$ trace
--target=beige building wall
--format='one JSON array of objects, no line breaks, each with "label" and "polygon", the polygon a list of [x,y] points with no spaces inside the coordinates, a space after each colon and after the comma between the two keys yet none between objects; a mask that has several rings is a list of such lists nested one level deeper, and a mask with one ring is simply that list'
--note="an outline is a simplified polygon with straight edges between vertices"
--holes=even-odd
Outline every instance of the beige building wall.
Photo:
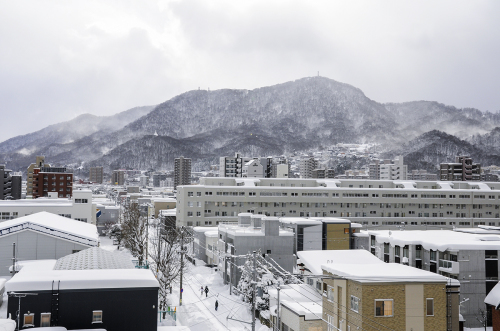
[{"label": "beige building wall", "polygon": [[[346,250],[350,248],[350,242],[349,238],[350,238],[349,230],[350,224],[348,223],[341,224],[326,224],[327,234],[327,241],[326,250]],[[347,233],[345,233],[345,229],[349,229]]]},{"label": "beige building wall", "polygon": [[447,330],[447,299],[446,288],[445,284],[424,284],[424,291],[423,295],[424,299],[423,305],[424,309],[424,315],[426,315],[426,298],[434,298],[434,316],[425,316],[424,320],[425,330]]},{"label": "beige building wall", "polygon": [[167,201],[169,202],[161,201],[153,201],[154,211],[154,217],[157,218],[160,210],[164,210],[177,208],[176,207],[176,202],[174,201]]},{"label": "beige building wall", "polygon": [[[363,312],[363,320],[362,329],[368,331],[376,331],[382,329],[380,324],[394,330],[406,330],[406,304],[405,285],[403,284],[380,285],[376,284],[364,284],[362,289],[363,297],[361,301]],[[375,299],[393,299],[393,317],[375,317]]]},{"label": "beige building wall", "polygon": [[424,316],[425,310],[421,307],[425,307],[424,290],[424,284],[417,284],[411,285],[409,284],[405,286],[406,298],[405,302],[406,306],[406,331],[424,331]]}]

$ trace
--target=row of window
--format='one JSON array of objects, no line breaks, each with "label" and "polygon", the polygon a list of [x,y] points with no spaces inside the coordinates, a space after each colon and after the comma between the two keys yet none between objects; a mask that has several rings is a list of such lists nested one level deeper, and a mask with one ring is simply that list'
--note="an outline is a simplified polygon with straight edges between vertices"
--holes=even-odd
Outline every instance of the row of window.
[{"label": "row of window", "polygon": [[[421,193],[420,198],[427,199],[456,199],[457,195],[455,194],[433,194]],[[399,194],[387,193],[382,194],[376,193],[372,193],[371,198],[379,198],[380,196],[384,198],[408,198],[408,193],[403,193]],[[314,193],[305,192],[300,195],[304,197],[339,197],[339,193],[326,193],[328,192]],[[221,196],[245,196],[245,191],[238,191],[228,192],[222,191],[224,192],[216,192],[216,195]],[[371,194],[367,193],[342,193],[342,197],[369,198]],[[273,192],[261,191],[258,196],[287,196],[288,192]],[[473,195],[474,199],[487,199],[494,200],[498,197],[494,195]],[[196,194],[197,198],[202,196],[202,192],[196,192],[188,191],[188,197],[192,197]],[[462,194],[458,196],[459,199],[471,199],[471,194]],[[418,194],[410,194],[411,199],[419,198]],[[214,193],[210,191],[206,191],[204,196],[210,196]],[[256,192],[248,192],[248,196],[257,196]],[[300,194],[294,192],[289,195],[296,197]],[[500,199],[499,195],[498,199]]]},{"label": "row of window", "polygon": [[88,199],[75,199],[75,203],[88,203]]},{"label": "row of window", "polygon": [[[471,205],[465,204],[418,204],[412,203],[408,204],[400,203],[348,203],[306,202],[247,202],[239,201],[241,202],[234,201],[230,202],[208,201],[208,200],[203,203],[206,205],[212,205],[226,207],[232,206],[233,207],[239,206],[241,207],[245,205],[245,203],[249,205],[258,205],[261,207],[267,207],[271,206],[278,207],[286,207],[288,204],[293,206],[298,205],[302,208],[308,208],[312,207],[319,208],[326,208],[329,206],[333,206],[343,208],[353,208],[357,209],[362,208],[377,207],[381,209],[394,209],[411,207],[415,207],[419,209],[444,209],[448,208],[463,209],[471,208]],[[500,210],[500,205],[486,204],[473,204],[471,209],[476,209],[495,208],[495,210]],[[194,207],[196,202],[196,207],[202,207],[202,201],[187,201],[187,207]]]},{"label": "row of window", "polygon": [[[23,328],[31,327],[35,327],[35,315],[36,314],[27,312],[29,313],[25,314],[24,313],[23,324]],[[50,327],[51,317],[51,313],[41,313],[40,316],[40,327]],[[102,323],[102,310],[97,310],[92,312],[92,324],[97,323]]]}]

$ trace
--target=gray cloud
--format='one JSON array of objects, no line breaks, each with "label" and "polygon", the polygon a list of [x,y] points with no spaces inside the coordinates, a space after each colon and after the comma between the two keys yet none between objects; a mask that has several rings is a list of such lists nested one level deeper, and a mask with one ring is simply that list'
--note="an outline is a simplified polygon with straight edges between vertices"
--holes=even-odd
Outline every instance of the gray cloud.
[{"label": "gray cloud", "polygon": [[16,135],[31,132],[53,123],[72,118],[82,113],[109,115],[135,106],[159,103],[187,90],[199,88],[255,88],[313,75],[319,70],[321,75],[357,86],[369,97],[380,102],[399,102],[415,100],[434,100],[459,107],[470,107],[493,111],[500,110],[499,79],[500,32],[497,14],[500,10],[500,3],[496,1],[421,1],[417,2],[387,1],[383,2],[363,1],[211,1],[207,0],[122,2],[118,0],[74,2],[56,2],[48,0],[19,2],[0,0],[0,109],[3,117],[14,124],[0,130],[0,141]]}]

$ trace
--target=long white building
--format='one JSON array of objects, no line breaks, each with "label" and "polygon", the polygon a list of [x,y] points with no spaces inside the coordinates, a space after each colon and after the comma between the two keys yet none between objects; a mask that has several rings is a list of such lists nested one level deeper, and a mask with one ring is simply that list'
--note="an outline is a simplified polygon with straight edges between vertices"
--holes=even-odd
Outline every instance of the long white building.
[{"label": "long white building", "polygon": [[80,221],[96,225],[96,205],[92,203],[92,190],[74,190],[72,198],[59,198],[55,197],[32,199],[10,200],[4,200],[0,201],[0,222],[37,213],[43,211]]},{"label": "long white building", "polygon": [[340,217],[362,224],[364,228],[387,228],[403,226],[408,229],[468,227],[482,225],[500,226],[500,183],[472,182],[355,180],[321,179],[237,178],[222,178],[202,178],[199,185],[179,186],[177,196],[177,226],[215,226],[222,222],[236,222],[238,214],[246,212],[281,217]]}]

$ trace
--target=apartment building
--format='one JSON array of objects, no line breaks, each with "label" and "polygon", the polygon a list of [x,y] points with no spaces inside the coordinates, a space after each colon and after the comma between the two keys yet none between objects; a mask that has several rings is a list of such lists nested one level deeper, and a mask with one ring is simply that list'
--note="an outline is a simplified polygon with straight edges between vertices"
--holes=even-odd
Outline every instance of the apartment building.
[{"label": "apartment building", "polygon": [[335,174],[334,169],[315,169],[312,171],[312,175],[311,178],[316,178],[320,179],[329,178],[334,178],[335,176]]},{"label": "apartment building", "polygon": [[440,181],[481,181],[481,165],[477,163],[473,163],[473,161],[470,157],[466,156],[457,156],[455,163],[444,163],[440,164]]},{"label": "apartment building", "polygon": [[43,156],[37,156],[36,158],[36,162],[31,164],[28,166],[27,171],[27,180],[26,195],[30,198],[33,194],[33,181],[34,169],[36,168],[40,168],[46,166],[50,167],[50,165],[49,164],[45,164],[45,157]]},{"label": "apartment building", "polygon": [[96,224],[96,207],[92,202],[92,191],[88,190],[74,190],[72,198],[58,198],[57,192],[49,192],[48,197],[35,199],[7,200],[0,200],[0,222],[44,211],[76,220],[88,223]]},{"label": "apartment building", "polygon": [[112,174],[111,183],[113,185],[124,185],[125,183],[125,170],[113,170]]},{"label": "apartment building", "polygon": [[33,169],[32,194],[33,199],[41,197],[47,197],[49,192],[56,192],[59,198],[69,198],[72,196],[73,188],[73,174],[63,167],[44,167],[46,166]]},{"label": "apartment building", "polygon": [[391,180],[406,180],[408,170],[406,165],[402,164],[404,160],[402,156],[398,156],[393,160],[384,159],[386,160],[381,160],[375,159],[369,166],[369,173],[370,179]]},{"label": "apartment building", "polygon": [[174,190],[180,185],[189,185],[191,182],[191,159],[187,158],[185,158],[181,156],[181,157],[175,159],[174,166]]},{"label": "apartment building", "polygon": [[338,330],[342,331],[359,330],[373,331],[378,330],[422,330],[426,331],[447,330],[459,330],[459,282],[434,273],[398,264],[387,264],[373,257],[369,252],[362,250],[351,250],[349,251],[331,251],[330,261],[322,266],[324,277],[324,289],[326,293],[323,297],[323,319],[325,323],[325,330]]},{"label": "apartment building", "polygon": [[5,200],[6,198],[11,196],[11,192],[12,180],[10,174],[12,170],[8,169],[5,168],[5,165],[0,164],[0,200]]},{"label": "apartment building", "polygon": [[243,165],[250,161],[250,158],[246,157],[242,157],[240,153],[235,153],[235,157],[230,157],[226,156],[224,157],[220,157],[219,176],[222,177],[243,177]]},{"label": "apartment building", "polygon": [[425,170],[413,170],[407,174],[407,179],[409,180],[428,181],[437,181],[438,179],[438,175],[436,174],[430,173]]},{"label": "apartment building", "polygon": [[302,157],[299,162],[299,164],[300,178],[304,178],[305,179],[309,178],[313,178],[313,172],[314,170],[319,168],[319,161],[313,157]]},{"label": "apartment building", "polygon": [[405,227],[409,229],[468,227],[481,225],[500,226],[500,183],[470,182],[402,181],[321,179],[227,178],[207,177],[200,179],[200,185],[179,186],[177,194],[177,226],[215,226],[221,222],[235,222],[239,213],[249,213],[280,217],[333,217],[344,218],[362,225],[366,228],[392,228]]},{"label": "apartment building", "polygon": [[484,303],[485,297],[498,282],[500,270],[498,263],[498,252],[500,248],[500,227],[481,226],[480,228],[468,228],[456,229],[456,231],[444,230],[410,231],[369,231],[365,243],[361,240],[357,241],[355,248],[363,248],[370,250],[372,254],[382,261],[389,263],[405,264],[413,267],[459,280],[461,284],[461,297],[469,299],[461,304],[461,314],[465,319],[465,327],[481,327],[481,323],[475,317],[485,308]]},{"label": "apartment building", "polygon": [[103,171],[103,167],[90,167],[89,172],[89,181],[93,183],[102,184],[103,182],[104,175]]}]

